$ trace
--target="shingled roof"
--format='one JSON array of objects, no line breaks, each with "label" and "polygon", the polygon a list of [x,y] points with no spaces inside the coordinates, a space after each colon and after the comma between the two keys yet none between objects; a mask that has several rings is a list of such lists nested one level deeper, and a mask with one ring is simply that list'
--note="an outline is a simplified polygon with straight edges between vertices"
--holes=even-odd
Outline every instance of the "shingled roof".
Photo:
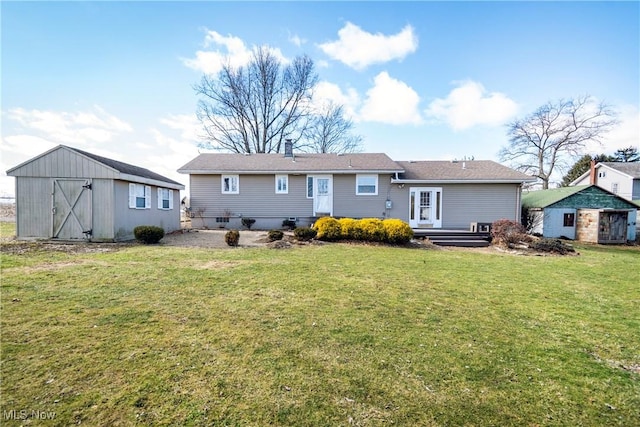
[{"label": "shingled roof", "polygon": [[502,182],[506,183],[523,182],[534,182],[535,178],[512,169],[493,161],[487,160],[469,160],[467,161],[402,161],[396,162],[406,171],[399,177],[401,181],[442,182]]},{"label": "shingled roof", "polygon": [[282,154],[268,153],[252,154],[248,155],[233,153],[203,153],[177,170],[178,172],[188,174],[216,174],[225,173],[254,174],[293,173],[332,173],[336,174],[360,172],[379,173],[398,173],[403,171],[402,167],[392,160],[384,153],[322,154],[299,153],[292,157],[286,157]]},{"label": "shingled roof", "polygon": [[640,162],[600,162],[599,164],[606,166],[628,175],[635,179],[640,179]]},{"label": "shingled roof", "polygon": [[65,146],[67,148],[78,153],[114,169],[122,173],[164,182],[182,186],[182,184],[154,172],[147,169],[129,164],[90,153],[76,148]]}]

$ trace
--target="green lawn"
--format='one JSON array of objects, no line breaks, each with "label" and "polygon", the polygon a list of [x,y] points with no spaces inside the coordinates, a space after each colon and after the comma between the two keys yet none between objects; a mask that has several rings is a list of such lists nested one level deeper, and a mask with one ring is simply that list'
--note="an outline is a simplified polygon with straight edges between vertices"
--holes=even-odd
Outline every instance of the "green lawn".
[{"label": "green lawn", "polygon": [[202,250],[161,246],[133,246],[106,253],[27,252],[2,254],[1,347],[1,425],[20,425],[21,411],[32,417],[56,416],[42,425],[208,425],[369,426],[390,425],[419,426],[498,425],[627,426],[640,424],[640,253],[639,247],[579,247],[580,256],[556,257],[517,256],[479,251],[429,250],[334,244],[281,250],[251,249]]}]

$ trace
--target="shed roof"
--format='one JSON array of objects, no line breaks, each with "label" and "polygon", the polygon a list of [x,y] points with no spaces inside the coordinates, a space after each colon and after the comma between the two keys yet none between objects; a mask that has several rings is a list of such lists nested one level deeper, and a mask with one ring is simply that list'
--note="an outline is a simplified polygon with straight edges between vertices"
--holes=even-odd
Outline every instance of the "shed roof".
[{"label": "shed roof", "polygon": [[490,160],[471,160],[467,161],[403,161],[397,162],[402,166],[405,171],[400,177],[400,181],[421,181],[444,182],[503,182],[507,183],[520,182],[531,182],[537,180],[535,178]]},{"label": "shed roof", "polygon": [[[8,170],[6,175],[15,176],[49,176],[54,168],[49,167],[41,168],[31,168],[35,164],[49,164],[53,162],[58,168],[57,173],[76,173],[70,176],[81,176],[85,178],[97,178],[95,177],[118,179],[133,181],[148,182],[152,184],[164,184],[174,188],[185,189],[182,184],[147,169],[87,152],[76,148],[63,145],[58,145],[52,149],[30,159]],[[70,155],[78,159],[85,159],[92,164],[96,164],[100,167],[90,172],[79,168],[75,162],[70,162],[61,167],[55,160],[55,154],[63,151],[66,158]],[[96,174],[96,170],[101,172]]]},{"label": "shed roof", "polygon": [[[615,206],[624,206],[631,209],[637,205],[627,200],[596,185],[583,185],[581,186],[571,186],[552,189],[534,191],[522,194],[522,206],[526,208],[546,208],[555,205],[560,205],[566,208],[570,203],[576,208],[611,208]],[[574,196],[580,193],[584,193],[590,199],[586,200],[583,198],[579,202]]]},{"label": "shed roof", "polygon": [[384,153],[320,154],[301,153],[291,157],[286,157],[282,154],[268,153],[251,154],[247,155],[235,153],[203,153],[177,170],[181,173],[192,174],[246,173],[257,174],[290,173],[346,173],[369,172],[390,173],[403,172],[402,167],[392,160]]},{"label": "shed roof", "polygon": [[78,153],[86,156],[118,171],[122,173],[141,177],[178,185],[182,185],[182,184],[149,170],[145,168],[140,167],[115,160],[100,156],[81,150],[71,147],[66,147]]}]

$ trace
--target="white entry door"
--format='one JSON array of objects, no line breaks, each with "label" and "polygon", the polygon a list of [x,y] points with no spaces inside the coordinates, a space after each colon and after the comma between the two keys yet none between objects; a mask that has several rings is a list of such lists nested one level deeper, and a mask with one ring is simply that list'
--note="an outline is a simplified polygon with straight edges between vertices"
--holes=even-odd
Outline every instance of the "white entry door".
[{"label": "white entry door", "polygon": [[409,225],[413,228],[442,228],[442,188],[438,187],[410,187]]},{"label": "white entry door", "polygon": [[328,215],[329,216],[333,215],[333,205],[332,182],[332,175],[317,175],[313,177],[314,184],[313,189],[314,200],[313,204],[314,208],[314,216]]}]

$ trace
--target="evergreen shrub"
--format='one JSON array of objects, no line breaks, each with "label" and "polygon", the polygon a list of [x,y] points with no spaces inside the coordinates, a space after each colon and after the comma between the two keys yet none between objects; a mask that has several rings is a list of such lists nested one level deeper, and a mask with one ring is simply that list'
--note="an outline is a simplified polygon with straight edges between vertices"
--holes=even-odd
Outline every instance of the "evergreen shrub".
[{"label": "evergreen shrub", "polygon": [[137,226],[133,229],[135,239],[145,244],[153,244],[157,243],[164,237],[165,233],[164,229],[162,227],[147,225],[143,225]]}]

